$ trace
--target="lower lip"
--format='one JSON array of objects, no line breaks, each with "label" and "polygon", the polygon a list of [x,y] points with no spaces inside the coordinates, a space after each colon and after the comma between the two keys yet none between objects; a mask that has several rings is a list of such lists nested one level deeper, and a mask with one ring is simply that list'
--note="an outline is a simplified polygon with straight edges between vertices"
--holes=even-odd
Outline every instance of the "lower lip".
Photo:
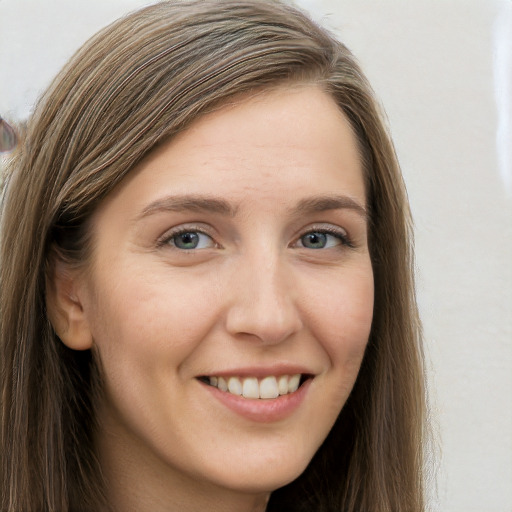
[{"label": "lower lip", "polygon": [[214,397],[230,410],[247,419],[254,422],[265,423],[270,423],[282,420],[292,415],[295,410],[297,410],[304,400],[313,379],[308,379],[295,392],[280,396],[274,399],[249,399],[220,390],[205,383],[201,383]]}]

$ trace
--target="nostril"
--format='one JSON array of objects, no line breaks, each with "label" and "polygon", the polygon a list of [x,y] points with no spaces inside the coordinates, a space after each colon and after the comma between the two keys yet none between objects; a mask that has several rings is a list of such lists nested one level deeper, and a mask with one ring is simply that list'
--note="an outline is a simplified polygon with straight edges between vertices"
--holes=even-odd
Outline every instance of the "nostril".
[{"label": "nostril", "polygon": [[231,309],[228,315],[226,326],[227,330],[239,340],[256,341],[262,342],[266,344],[275,344],[283,342],[301,330],[302,326],[302,322],[298,311],[294,309],[294,306],[290,305],[287,310],[277,310],[268,304],[254,303],[252,305],[236,306]]}]

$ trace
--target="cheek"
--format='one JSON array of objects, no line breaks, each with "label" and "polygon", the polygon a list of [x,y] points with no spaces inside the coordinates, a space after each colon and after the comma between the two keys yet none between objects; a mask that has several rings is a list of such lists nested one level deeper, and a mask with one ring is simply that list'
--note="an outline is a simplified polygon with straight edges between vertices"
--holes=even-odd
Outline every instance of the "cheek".
[{"label": "cheek", "polygon": [[187,357],[207,334],[213,325],[216,313],[214,305],[219,303],[215,283],[205,286],[204,279],[194,278],[166,269],[158,273],[132,268],[120,270],[114,274],[100,273],[96,282],[101,283],[96,293],[91,295],[87,310],[87,314],[95,345],[102,359],[106,371],[116,366],[120,372],[123,366],[133,372],[140,372],[151,366],[155,368],[176,366]]},{"label": "cheek", "polygon": [[215,287],[194,285],[201,280],[182,277],[167,270],[149,275],[147,270],[138,272],[132,267],[128,270],[99,274],[96,282],[100,283],[95,294],[91,294],[87,310],[97,356],[99,360],[104,384],[104,418],[113,413],[124,424],[128,424],[142,435],[145,427],[140,422],[141,417],[154,427],[157,423],[168,424],[170,407],[164,407],[173,397],[172,390],[178,388],[184,381],[182,368],[207,335],[215,320]]},{"label": "cheek", "polygon": [[351,370],[346,374],[357,374],[368,340],[372,324],[374,297],[374,287],[373,276],[370,261],[355,271],[342,274],[338,277],[325,282],[323,293],[319,294],[310,301],[314,304],[315,318],[314,325],[317,333],[317,337],[321,342],[334,367],[343,366],[345,371]]}]

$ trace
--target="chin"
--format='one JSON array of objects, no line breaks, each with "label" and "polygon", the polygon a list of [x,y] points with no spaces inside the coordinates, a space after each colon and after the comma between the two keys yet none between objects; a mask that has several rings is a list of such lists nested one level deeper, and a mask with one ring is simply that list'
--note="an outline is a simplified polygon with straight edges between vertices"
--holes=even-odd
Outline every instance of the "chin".
[{"label": "chin", "polygon": [[293,457],[283,457],[283,459],[277,463],[273,458],[257,465],[246,465],[242,468],[238,468],[234,465],[229,468],[229,472],[223,471],[219,472],[219,468],[217,468],[215,481],[217,485],[237,491],[249,494],[270,493],[290,483],[299,477],[305,470],[311,459],[303,460],[298,460]]}]

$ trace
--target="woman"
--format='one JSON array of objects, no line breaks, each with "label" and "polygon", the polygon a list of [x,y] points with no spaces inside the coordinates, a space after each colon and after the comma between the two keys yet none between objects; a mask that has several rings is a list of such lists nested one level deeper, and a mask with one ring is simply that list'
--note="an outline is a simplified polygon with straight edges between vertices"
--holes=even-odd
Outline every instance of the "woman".
[{"label": "woman", "polygon": [[413,290],[408,208],[397,162],[370,88],[349,51],[300,12],[276,1],[204,1],[161,2],[116,22],[91,39],[70,61],[39,103],[6,180],[2,216],[1,286],[2,388],[2,511],[87,510],[422,511],[422,440],[424,425],[424,393],[419,328]]}]

